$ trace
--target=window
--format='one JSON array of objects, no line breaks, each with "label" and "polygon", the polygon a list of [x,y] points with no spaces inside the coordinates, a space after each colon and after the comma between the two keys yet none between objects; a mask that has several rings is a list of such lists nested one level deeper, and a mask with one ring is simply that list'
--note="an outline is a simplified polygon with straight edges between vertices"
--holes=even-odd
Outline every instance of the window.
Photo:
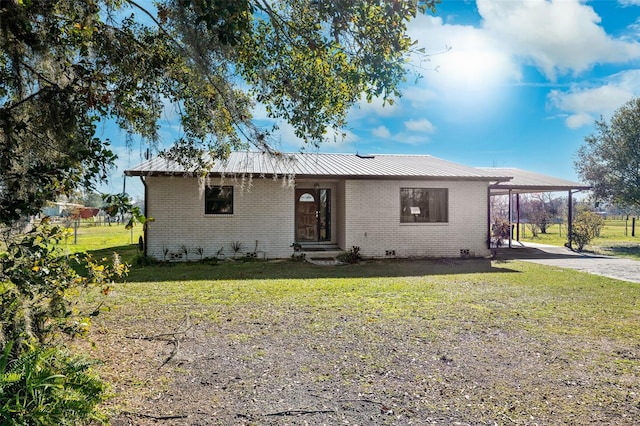
[{"label": "window", "polygon": [[233,214],[233,186],[214,186],[205,188],[205,214]]},{"label": "window", "polygon": [[407,223],[434,222],[439,223],[448,222],[448,189],[444,188],[400,188],[400,223]]}]

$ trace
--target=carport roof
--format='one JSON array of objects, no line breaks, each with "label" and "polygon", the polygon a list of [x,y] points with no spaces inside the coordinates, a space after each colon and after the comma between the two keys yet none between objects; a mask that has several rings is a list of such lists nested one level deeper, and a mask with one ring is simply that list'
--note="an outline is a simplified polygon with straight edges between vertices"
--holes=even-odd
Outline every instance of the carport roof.
[{"label": "carport roof", "polygon": [[513,177],[508,181],[499,182],[490,186],[491,190],[491,195],[499,195],[508,194],[510,189],[512,193],[527,193],[550,192],[581,190],[589,190],[591,187],[583,183],[576,182],[541,174],[515,168],[495,168],[483,167],[478,169],[491,173],[499,174]]}]

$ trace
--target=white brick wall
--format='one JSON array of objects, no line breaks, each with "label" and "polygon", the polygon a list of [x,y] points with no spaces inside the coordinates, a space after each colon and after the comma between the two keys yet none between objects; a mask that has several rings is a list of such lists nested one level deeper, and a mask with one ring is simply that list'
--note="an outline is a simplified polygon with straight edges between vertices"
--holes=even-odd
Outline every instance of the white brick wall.
[{"label": "white brick wall", "polygon": [[[256,239],[258,241],[258,251],[264,251],[268,257],[288,257],[292,252],[291,245],[294,239],[294,192],[292,187],[283,187],[283,180],[278,180],[255,178],[242,190],[240,182],[227,177],[221,184],[234,186],[234,213],[230,215],[204,215],[204,198],[199,195],[199,184],[197,178],[149,176],[146,181],[148,190],[147,215],[155,219],[150,225],[147,233],[148,255],[160,260],[164,259],[164,247],[175,253],[180,253],[182,244],[192,250],[199,247],[203,248],[205,257],[213,256],[223,246],[226,257],[232,256],[231,242],[240,241],[243,247],[241,254],[254,251]],[[194,251],[189,254],[189,259],[199,259],[199,255]],[[222,182],[218,179],[210,181],[212,185],[218,185]]]},{"label": "white brick wall", "polygon": [[[345,182],[345,215],[348,219],[345,230],[345,249],[359,245],[363,256],[384,257],[386,250],[394,250],[398,257],[420,256],[441,257],[459,257],[461,249],[468,249],[472,256],[484,256],[489,254],[486,244],[487,232],[487,182],[390,181],[349,180]],[[448,188],[449,210],[449,223],[400,223],[400,191],[401,187],[426,188]]]},{"label": "white brick wall", "polygon": [[[489,254],[486,244],[487,232],[487,182],[467,182],[347,180],[330,185],[333,193],[332,234],[334,240],[343,250],[358,245],[363,255],[369,257],[385,257],[385,250],[395,250],[397,257],[421,256],[440,257],[459,257],[461,249],[468,249],[473,256],[484,256]],[[146,179],[148,189],[147,214],[156,220],[150,224],[147,235],[147,254],[162,261],[164,247],[173,253],[180,253],[182,244],[192,250],[188,259],[198,259],[199,255],[193,250],[203,247],[205,257],[213,256],[222,246],[226,256],[232,256],[231,242],[238,241],[243,245],[242,254],[253,251],[258,239],[258,251],[265,252],[268,258],[283,258],[292,255],[291,244],[294,240],[294,188],[283,185],[282,180],[254,178],[248,188],[241,189],[241,183],[230,178],[225,179],[222,184],[234,186],[234,215],[204,215],[204,200],[199,194],[199,184],[196,178],[150,176]],[[449,223],[400,224],[400,187],[420,187],[449,188]],[[221,184],[219,178],[210,184]]]}]

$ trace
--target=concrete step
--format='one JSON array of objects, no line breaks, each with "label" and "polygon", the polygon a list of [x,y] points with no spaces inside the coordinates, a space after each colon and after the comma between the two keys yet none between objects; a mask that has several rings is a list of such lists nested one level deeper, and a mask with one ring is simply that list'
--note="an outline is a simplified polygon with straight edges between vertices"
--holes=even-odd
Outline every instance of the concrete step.
[{"label": "concrete step", "polygon": [[305,255],[305,259],[327,259],[336,258],[340,255],[344,253],[344,251],[339,249],[335,250],[305,250],[303,247],[302,251]]},{"label": "concrete step", "polygon": [[299,243],[301,247],[301,250],[306,252],[309,251],[341,251],[337,244],[325,243],[307,243],[303,242]]}]

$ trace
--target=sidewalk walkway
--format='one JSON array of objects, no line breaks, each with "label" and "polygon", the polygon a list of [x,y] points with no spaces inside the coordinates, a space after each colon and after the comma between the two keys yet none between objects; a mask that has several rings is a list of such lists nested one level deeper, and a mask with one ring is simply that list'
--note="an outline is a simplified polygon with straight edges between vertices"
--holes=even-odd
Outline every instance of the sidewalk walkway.
[{"label": "sidewalk walkway", "polygon": [[519,260],[576,270],[606,277],[640,283],[640,261],[630,259],[584,253],[578,253],[563,247],[532,243],[514,242],[512,244],[513,248],[498,248],[496,259],[501,260]]}]

